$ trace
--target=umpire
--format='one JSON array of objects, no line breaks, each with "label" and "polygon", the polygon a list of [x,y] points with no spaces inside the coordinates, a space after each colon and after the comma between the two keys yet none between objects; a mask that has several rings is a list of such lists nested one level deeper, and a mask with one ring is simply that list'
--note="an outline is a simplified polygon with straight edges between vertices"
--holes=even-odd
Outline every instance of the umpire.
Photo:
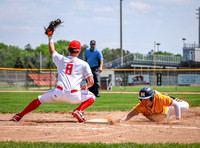
[{"label": "umpire", "polygon": [[89,65],[92,71],[94,78],[94,85],[88,89],[91,90],[89,91],[93,92],[96,97],[100,97],[99,93],[100,85],[100,72],[102,72],[103,62],[103,57],[101,52],[96,46],[96,42],[95,40],[91,40],[90,43],[90,48],[87,48],[86,51],[85,56],[85,60]]}]

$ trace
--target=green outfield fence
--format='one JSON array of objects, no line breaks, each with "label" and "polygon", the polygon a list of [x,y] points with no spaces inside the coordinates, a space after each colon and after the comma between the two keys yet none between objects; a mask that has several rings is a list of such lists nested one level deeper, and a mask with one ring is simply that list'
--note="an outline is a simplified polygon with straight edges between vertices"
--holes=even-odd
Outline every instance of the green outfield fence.
[{"label": "green outfield fence", "polygon": [[[120,79],[122,79],[122,83],[123,87],[130,86],[148,85],[149,86],[200,86],[200,69],[103,69],[103,72],[101,74],[101,90],[107,90],[112,89],[113,86],[120,86]],[[30,69],[8,68],[0,68],[0,90],[24,90],[51,89],[55,87],[57,82],[57,69]]]}]

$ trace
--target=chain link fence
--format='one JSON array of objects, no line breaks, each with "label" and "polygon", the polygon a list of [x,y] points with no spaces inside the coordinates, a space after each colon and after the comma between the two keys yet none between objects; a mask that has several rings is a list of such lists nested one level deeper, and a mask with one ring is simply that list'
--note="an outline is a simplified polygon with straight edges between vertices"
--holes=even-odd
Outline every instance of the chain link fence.
[{"label": "chain link fence", "polygon": [[23,69],[5,68],[1,68],[0,71],[0,90],[30,90],[47,89],[45,90],[51,89],[55,87],[57,83],[57,73],[56,69],[41,69],[43,70],[37,69]]},{"label": "chain link fence", "polygon": [[[101,90],[109,90],[113,86],[120,86],[120,82],[124,86],[137,86],[141,85],[156,86],[179,86],[184,85],[188,86],[195,85],[200,86],[200,69],[104,69],[101,75]],[[0,68],[0,90],[38,90],[44,89],[48,90],[56,87],[57,81],[57,73],[56,69],[22,69],[4,68]]]}]

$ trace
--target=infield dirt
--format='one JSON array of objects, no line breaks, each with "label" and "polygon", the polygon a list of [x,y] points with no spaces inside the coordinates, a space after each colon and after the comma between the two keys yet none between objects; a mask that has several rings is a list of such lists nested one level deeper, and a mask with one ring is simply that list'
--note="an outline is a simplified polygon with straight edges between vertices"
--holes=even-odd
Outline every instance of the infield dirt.
[{"label": "infield dirt", "polygon": [[[18,141],[41,142],[53,142],[76,143],[88,143],[92,142],[111,143],[133,142],[134,143],[167,143],[165,142],[174,143],[200,143],[200,107],[192,107],[186,112],[182,114],[182,118],[180,124],[171,124],[166,121],[160,122],[151,122],[149,121],[141,115],[136,116],[127,122],[114,124],[114,125],[94,123],[78,123],[76,119],[71,115],[71,112],[42,113],[30,113],[25,116],[21,121],[17,122],[9,121],[14,114],[0,114],[0,141]],[[107,118],[118,119],[128,112],[116,111],[114,112],[85,112],[86,119],[103,119],[101,118],[109,119]],[[172,117],[173,120],[176,117]]]}]

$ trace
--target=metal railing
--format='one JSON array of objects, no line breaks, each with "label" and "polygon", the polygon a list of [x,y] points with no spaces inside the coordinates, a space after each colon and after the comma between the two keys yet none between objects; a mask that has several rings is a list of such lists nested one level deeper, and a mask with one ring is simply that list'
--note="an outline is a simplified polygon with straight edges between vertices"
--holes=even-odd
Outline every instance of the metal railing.
[{"label": "metal railing", "polygon": [[[181,62],[181,58],[176,56],[159,55],[156,55],[154,60],[154,55],[152,54],[145,54],[134,53],[127,55],[123,57],[123,63],[124,65],[128,65],[130,63],[137,63],[137,62],[141,63],[141,64],[145,62],[154,63],[154,62],[157,63],[175,64],[179,64]],[[103,68],[110,69],[119,68],[121,65],[122,67],[121,62],[121,58],[119,58],[117,59],[104,64],[103,67]]]},{"label": "metal railing", "polygon": [[200,44],[192,43],[184,43],[183,46],[185,48],[200,48]]}]

